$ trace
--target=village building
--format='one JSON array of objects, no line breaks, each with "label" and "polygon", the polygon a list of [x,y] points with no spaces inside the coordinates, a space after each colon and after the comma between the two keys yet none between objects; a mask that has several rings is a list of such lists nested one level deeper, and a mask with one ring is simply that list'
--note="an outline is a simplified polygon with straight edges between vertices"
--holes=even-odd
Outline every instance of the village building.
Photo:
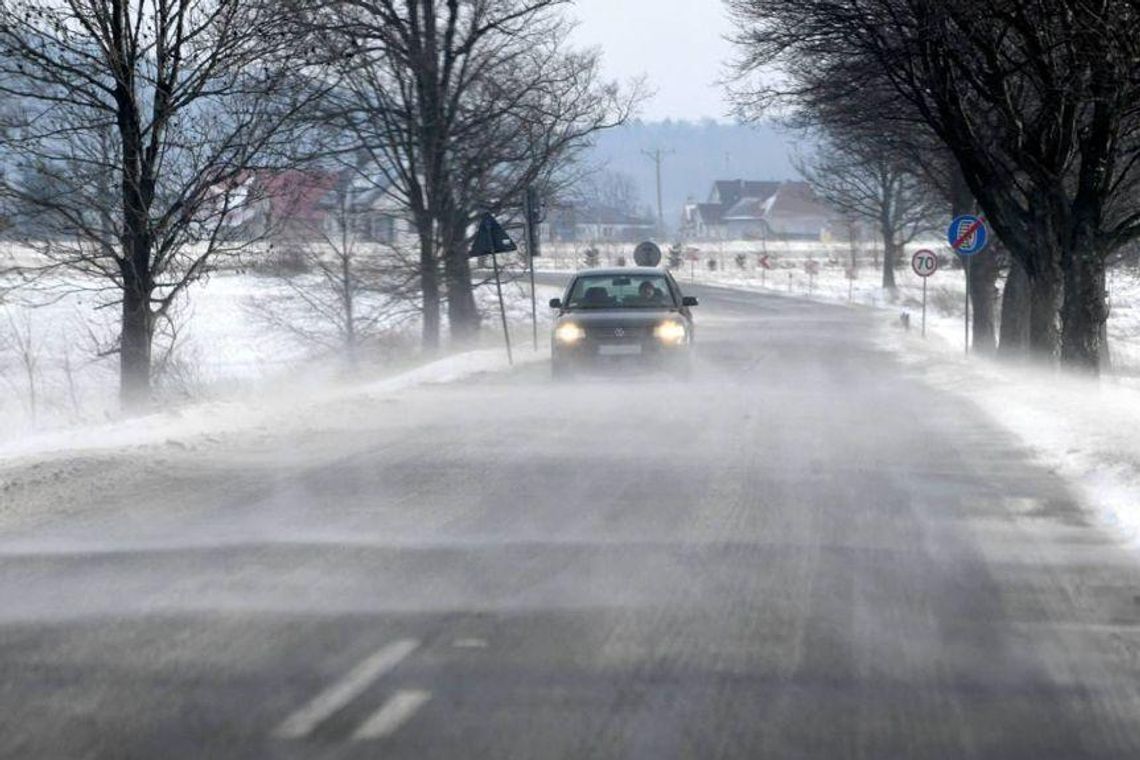
[{"label": "village building", "polygon": [[551,207],[539,231],[542,240],[550,242],[606,243],[636,243],[653,237],[657,229],[656,219],[649,215],[603,206],[563,205]]},{"label": "village building", "polygon": [[827,237],[837,213],[815,197],[808,182],[799,181],[754,181],[737,179],[715,181],[706,203],[690,202],[684,206],[680,231],[684,239],[697,241],[728,240],[819,240]]},{"label": "village building", "polygon": [[230,192],[231,202],[237,207],[231,214],[229,225],[235,234],[252,239],[262,239],[277,244],[322,243],[338,244],[343,231],[348,230],[355,242],[404,247],[415,241],[415,230],[397,201],[385,187],[379,186],[353,169],[335,170],[293,170],[252,173],[243,179],[239,188]]}]

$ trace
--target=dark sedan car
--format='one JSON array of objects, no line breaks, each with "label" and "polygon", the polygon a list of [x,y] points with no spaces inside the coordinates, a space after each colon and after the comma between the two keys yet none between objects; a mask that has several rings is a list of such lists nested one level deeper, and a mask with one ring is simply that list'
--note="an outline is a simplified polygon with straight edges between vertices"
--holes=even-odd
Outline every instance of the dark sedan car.
[{"label": "dark sedan car", "polygon": [[581,365],[625,361],[657,366],[683,373],[688,372],[693,338],[693,323],[690,307],[698,305],[696,298],[683,296],[675,280],[665,269],[645,268],[596,269],[579,272],[570,283],[562,299],[551,299],[550,306],[558,310],[552,337],[552,372],[555,377],[564,377]]}]

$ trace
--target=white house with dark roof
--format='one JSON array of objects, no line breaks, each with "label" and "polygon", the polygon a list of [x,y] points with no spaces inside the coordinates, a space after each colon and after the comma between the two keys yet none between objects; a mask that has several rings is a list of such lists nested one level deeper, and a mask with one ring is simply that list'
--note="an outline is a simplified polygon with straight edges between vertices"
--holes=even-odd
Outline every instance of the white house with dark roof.
[{"label": "white house with dark roof", "polygon": [[717,180],[714,184],[706,203],[691,202],[685,205],[682,218],[682,236],[691,240],[747,240],[751,239],[818,240],[829,230],[832,221],[837,215],[831,208],[816,199],[808,183],[801,181],[782,181]]},{"label": "white house with dark roof", "polygon": [[584,206],[580,205],[566,205],[549,208],[546,221],[539,228],[543,240],[554,242],[622,243],[639,242],[653,237],[656,231],[656,221],[652,216],[599,205]]}]

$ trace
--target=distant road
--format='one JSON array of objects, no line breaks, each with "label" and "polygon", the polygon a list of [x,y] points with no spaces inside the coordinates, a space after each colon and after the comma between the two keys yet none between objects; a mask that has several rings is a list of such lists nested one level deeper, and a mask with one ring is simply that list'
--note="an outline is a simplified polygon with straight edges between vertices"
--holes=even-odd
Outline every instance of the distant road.
[{"label": "distant road", "polygon": [[77,462],[68,477],[105,511],[0,538],[0,755],[15,758],[567,758],[869,758],[1140,758],[1140,576],[1136,557],[1087,521],[1065,486],[974,408],[925,386],[875,345],[874,314],[773,296],[696,287],[700,370],[694,382],[600,376],[554,386],[543,364],[457,383],[424,386],[329,414],[328,426],[290,437],[263,430],[198,450],[136,450],[113,461]]}]

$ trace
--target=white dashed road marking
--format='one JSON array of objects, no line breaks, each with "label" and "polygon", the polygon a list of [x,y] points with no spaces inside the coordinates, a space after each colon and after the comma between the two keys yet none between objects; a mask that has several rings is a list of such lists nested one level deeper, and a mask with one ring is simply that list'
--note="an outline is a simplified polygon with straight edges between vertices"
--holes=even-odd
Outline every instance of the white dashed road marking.
[{"label": "white dashed road marking", "polygon": [[389,736],[414,715],[430,698],[430,692],[419,690],[400,690],[391,697],[357,729],[352,738],[357,741],[379,739]]},{"label": "white dashed road marking", "polygon": [[461,638],[453,641],[452,645],[454,648],[467,649],[482,649],[487,647],[487,642],[485,639],[477,638]]},{"label": "white dashed road marking", "polygon": [[[418,647],[419,642],[412,639],[404,639],[385,646],[361,662],[340,680],[327,688],[281,723],[274,732],[275,737],[289,739],[299,739],[308,735],[322,722],[362,693],[377,679],[394,668]],[[419,707],[417,703],[412,711]]]}]

